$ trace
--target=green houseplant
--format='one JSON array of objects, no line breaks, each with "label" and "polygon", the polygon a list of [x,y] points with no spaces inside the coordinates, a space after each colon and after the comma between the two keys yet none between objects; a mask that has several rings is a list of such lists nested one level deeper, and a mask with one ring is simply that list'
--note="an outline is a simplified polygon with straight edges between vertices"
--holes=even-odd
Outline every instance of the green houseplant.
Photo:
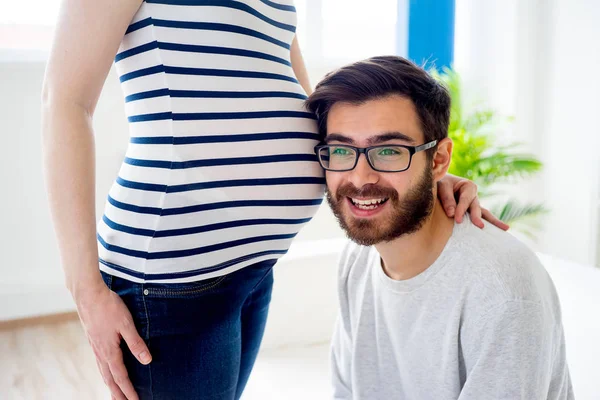
[{"label": "green houseplant", "polygon": [[481,199],[491,206],[491,211],[514,229],[531,236],[539,227],[540,217],[548,211],[541,203],[522,203],[515,199],[502,193],[500,186],[504,184],[511,184],[530,177],[542,169],[542,163],[532,155],[519,152],[520,144],[498,145],[493,131],[502,123],[510,122],[511,118],[500,118],[494,110],[478,107],[468,110],[462,97],[463,91],[459,74],[452,69],[444,68],[441,73],[432,69],[431,74],[448,88],[452,101],[449,136],[455,144],[449,173],[470,179],[478,185]]}]

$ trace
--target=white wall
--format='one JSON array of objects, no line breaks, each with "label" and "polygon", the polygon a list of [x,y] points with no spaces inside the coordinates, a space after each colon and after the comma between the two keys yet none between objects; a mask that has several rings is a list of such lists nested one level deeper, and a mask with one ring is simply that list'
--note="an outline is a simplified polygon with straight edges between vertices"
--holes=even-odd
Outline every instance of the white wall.
[{"label": "white wall", "polygon": [[505,115],[512,115],[516,118],[512,129],[500,133],[506,138],[526,143],[530,151],[538,156],[545,164],[544,172],[536,179],[513,189],[520,198],[536,202],[543,201],[551,210],[537,239],[537,250],[583,263],[595,263],[598,246],[600,158],[596,149],[600,143],[600,128],[596,122],[596,116],[600,107],[600,76],[596,72],[600,66],[600,47],[597,43],[600,33],[600,2],[593,0],[456,0],[456,67],[462,74],[469,90]]},{"label": "white wall", "polygon": [[600,238],[597,229],[600,222],[598,217],[600,172],[600,126],[597,122],[600,105],[600,75],[596,72],[600,66],[600,47],[597,42],[600,37],[600,2],[593,0],[557,0],[552,15],[554,26],[551,49],[548,59],[548,91],[545,100],[546,122],[544,132],[538,132],[538,140],[546,145],[542,148],[547,167],[545,178],[544,193],[549,204],[555,211],[550,217],[548,223],[553,229],[542,236],[543,249],[576,261],[593,263]]},{"label": "white wall", "polygon": [[[0,103],[3,138],[2,155],[0,162],[0,176],[3,183],[3,194],[0,198],[0,208],[11,211],[4,214],[1,224],[8,229],[0,230],[0,238],[2,257],[0,264],[0,275],[3,283],[30,282],[61,282],[62,278],[58,266],[58,255],[53,235],[42,177],[40,97],[44,68],[43,62],[27,62],[23,63],[0,63],[1,86]],[[116,77],[111,74],[99,104],[95,126],[97,137],[98,164],[97,195],[98,202],[97,213],[101,212],[104,199],[111,181],[116,175],[127,141],[123,107],[119,104],[120,96],[119,89],[115,82]]]}]

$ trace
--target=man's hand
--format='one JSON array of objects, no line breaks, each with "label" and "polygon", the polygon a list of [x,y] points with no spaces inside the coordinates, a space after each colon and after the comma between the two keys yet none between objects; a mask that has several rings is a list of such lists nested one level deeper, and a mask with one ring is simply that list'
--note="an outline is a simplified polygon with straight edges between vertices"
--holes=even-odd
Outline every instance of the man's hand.
[{"label": "man's hand", "polygon": [[123,355],[120,345],[122,338],[139,362],[145,365],[151,361],[150,353],[145,343],[136,330],[131,314],[120,297],[106,286],[102,280],[97,289],[88,291],[81,297],[76,299],[77,309],[88,339],[96,357],[96,361],[104,381],[110,390],[113,399],[124,400],[138,400],[138,396],[128,376],[123,360]]},{"label": "man's hand", "polygon": [[[466,212],[469,211],[472,223],[480,228],[485,227],[481,217],[504,231],[508,230],[509,226],[497,218],[488,210],[480,206],[479,200],[477,195],[478,191],[477,185],[473,182],[467,179],[456,177],[448,173],[443,179],[438,182],[438,196],[444,209],[449,217],[454,217],[456,222],[461,223]],[[459,200],[458,205],[454,196],[458,195]]]}]

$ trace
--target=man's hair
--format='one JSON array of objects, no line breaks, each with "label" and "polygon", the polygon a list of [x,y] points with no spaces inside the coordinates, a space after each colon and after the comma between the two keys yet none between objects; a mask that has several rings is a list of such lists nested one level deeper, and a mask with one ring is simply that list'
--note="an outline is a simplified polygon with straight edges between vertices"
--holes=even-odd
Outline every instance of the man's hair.
[{"label": "man's hair", "polygon": [[317,116],[320,134],[326,136],[328,113],[334,104],[341,102],[359,105],[371,100],[381,99],[390,95],[399,95],[411,100],[415,107],[426,143],[432,140],[441,140],[447,137],[450,114],[451,99],[447,90],[424,70],[413,63],[401,57],[395,56],[379,56],[348,65],[330,73],[318,84],[314,92],[306,102],[307,108]]}]

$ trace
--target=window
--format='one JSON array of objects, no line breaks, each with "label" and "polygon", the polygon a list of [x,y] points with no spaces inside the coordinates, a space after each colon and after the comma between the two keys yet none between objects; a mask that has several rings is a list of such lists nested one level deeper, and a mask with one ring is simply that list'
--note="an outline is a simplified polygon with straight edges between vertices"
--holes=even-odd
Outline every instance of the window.
[{"label": "window", "polygon": [[366,2],[362,0],[295,0],[298,13],[298,37],[306,57],[312,64],[329,65],[334,66],[376,55],[396,54],[396,24],[398,12],[398,0],[380,0],[376,2]]},{"label": "window", "polygon": [[48,50],[51,43],[53,26],[57,18],[60,2],[60,0],[14,1],[8,0],[0,0],[0,39],[0,49],[29,50]]},{"label": "window", "polygon": [[396,21],[397,15],[396,0],[381,0],[377,2],[370,2],[359,0],[350,1],[346,0],[327,0],[323,2],[322,16],[323,20],[322,43],[323,58],[342,62],[365,58],[376,55],[391,54],[395,53],[396,33]]}]

